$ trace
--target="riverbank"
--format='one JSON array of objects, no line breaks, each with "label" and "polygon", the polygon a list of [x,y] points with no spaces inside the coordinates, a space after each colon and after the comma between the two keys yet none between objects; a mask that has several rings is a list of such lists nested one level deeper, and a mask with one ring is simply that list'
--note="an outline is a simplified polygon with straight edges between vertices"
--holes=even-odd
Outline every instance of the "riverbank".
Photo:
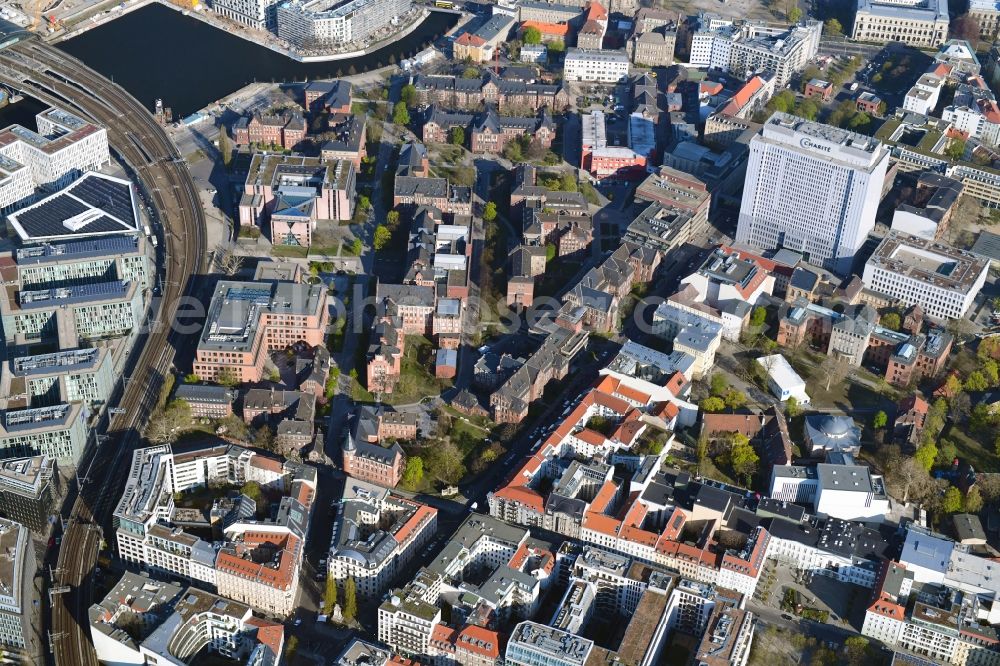
[{"label": "riverbank", "polygon": [[61,30],[42,36],[47,41],[57,43],[69,40],[86,32],[151,4],[158,4],[198,20],[216,29],[235,36],[301,63],[322,63],[363,57],[395,43],[409,36],[426,21],[432,11],[443,11],[427,7],[419,8],[419,15],[398,31],[386,36],[362,49],[315,55],[307,55],[277,38],[273,33],[252,29],[219,17],[213,12],[200,6],[198,10],[183,8],[167,0],[109,0],[102,4],[93,5],[61,18],[62,24],[71,24],[70,30]]},{"label": "riverbank", "polygon": [[[185,117],[252,83],[288,83],[350,77],[376,71],[387,71],[431,45],[458,22],[459,16],[447,13],[432,12],[405,37],[359,56],[323,62],[301,62],[282,52],[240,37],[238,33],[222,31],[209,22],[195,19],[194,12],[183,13],[153,0],[133,0],[115,19],[90,28],[58,43],[58,48],[81,60],[125,88],[150,109],[158,98],[179,117]],[[120,58],[119,53],[129,53],[129,58]]]}]

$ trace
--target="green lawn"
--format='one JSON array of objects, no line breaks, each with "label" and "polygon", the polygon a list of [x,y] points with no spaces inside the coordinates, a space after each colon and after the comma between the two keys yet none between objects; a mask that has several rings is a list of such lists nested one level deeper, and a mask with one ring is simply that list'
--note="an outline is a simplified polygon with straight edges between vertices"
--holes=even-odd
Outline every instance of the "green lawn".
[{"label": "green lawn", "polygon": [[306,258],[310,249],[300,246],[274,245],[272,248],[272,255],[277,257],[292,258]]},{"label": "green lawn", "polygon": [[940,439],[947,439],[955,444],[960,460],[971,464],[977,472],[995,473],[1000,471],[1000,460],[993,450],[991,441],[981,442],[968,434],[960,427],[950,424],[942,432]]},{"label": "green lawn", "polygon": [[422,336],[406,336],[404,353],[401,365],[401,378],[392,394],[383,397],[388,404],[410,404],[428,396],[438,395],[441,391],[451,386],[451,380],[439,380],[434,375],[435,356],[436,350],[430,341]]}]

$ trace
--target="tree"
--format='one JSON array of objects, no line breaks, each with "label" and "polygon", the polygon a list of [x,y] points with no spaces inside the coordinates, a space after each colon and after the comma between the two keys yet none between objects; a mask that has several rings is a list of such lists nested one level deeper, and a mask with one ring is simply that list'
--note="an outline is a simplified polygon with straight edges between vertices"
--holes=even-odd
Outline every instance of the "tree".
[{"label": "tree", "polygon": [[729,387],[729,383],[725,375],[721,373],[714,373],[710,379],[710,389],[711,395],[720,397],[725,395],[726,392]]},{"label": "tree", "polygon": [[284,653],[284,663],[293,663],[297,654],[299,640],[297,636],[291,635],[285,644]]},{"label": "tree", "polygon": [[546,262],[551,262],[556,257],[557,249],[555,245],[551,242],[546,244],[545,248],[546,250]]},{"label": "tree", "polygon": [[883,428],[887,425],[888,420],[886,412],[879,410],[874,416],[872,421],[872,425],[874,429],[879,430]]},{"label": "tree", "polygon": [[953,160],[957,160],[961,159],[965,152],[966,144],[965,140],[954,138],[952,138],[944,151],[946,156]]},{"label": "tree", "polygon": [[[424,472],[431,477],[448,484],[456,482],[464,475],[465,471],[462,452],[450,438],[446,438],[430,446],[423,450],[424,458]],[[439,426],[441,421],[439,417]]]},{"label": "tree", "polygon": [[234,370],[230,367],[224,367],[218,374],[215,381],[220,385],[232,388],[240,384],[240,380]]},{"label": "tree", "polygon": [[991,387],[995,386],[1000,383],[1000,365],[990,357],[985,360],[981,361],[981,372]]},{"label": "tree", "polygon": [[529,26],[523,30],[522,39],[525,44],[537,45],[541,43],[541,33],[539,29],[533,26]]},{"label": "tree", "polygon": [[924,488],[930,485],[930,478],[924,465],[913,456],[904,455],[899,447],[895,445],[880,448],[881,467],[886,471],[886,480],[890,487],[890,494],[897,497],[901,497],[904,505],[912,494],[919,496]]},{"label": "tree", "polygon": [[926,472],[930,471],[938,454],[938,450],[936,446],[933,442],[926,442],[917,448],[914,458]]},{"label": "tree", "polygon": [[964,40],[970,41],[974,49],[980,38],[981,31],[978,21],[967,13],[953,19],[949,28],[949,38]]},{"label": "tree", "polygon": [[217,428],[217,433],[221,431],[229,438],[245,442],[249,437],[249,428],[243,420],[234,414],[230,414],[218,420],[216,424]]},{"label": "tree", "polygon": [[817,117],[819,112],[819,108],[815,103],[807,99],[797,103],[793,112],[796,115],[808,120],[815,120]]},{"label": "tree", "polygon": [[157,410],[150,419],[145,431],[146,439],[155,444],[169,444],[175,442],[177,437],[192,425],[191,406],[184,400],[174,400],[161,409]]},{"label": "tree", "polygon": [[802,10],[797,6],[793,6],[788,12],[787,16],[789,23],[798,23],[802,16]]},{"label": "tree", "polygon": [[825,21],[823,30],[825,35],[834,36],[839,36],[843,35],[843,27],[837,18],[831,18]]},{"label": "tree", "polygon": [[251,481],[244,484],[240,489],[241,494],[245,495],[252,500],[259,506],[261,505],[264,499],[263,493],[260,484],[254,481]]},{"label": "tree", "polygon": [[416,104],[418,96],[417,90],[413,84],[405,84],[400,91],[400,100],[408,107],[412,107]]},{"label": "tree", "polygon": [[943,497],[941,507],[942,511],[949,514],[957,513],[962,511],[963,501],[963,497],[961,492],[956,486],[949,486]]},{"label": "tree", "polygon": [[838,384],[846,379],[850,371],[850,365],[842,358],[838,355],[828,355],[820,365],[820,374],[826,378],[826,390],[829,391],[832,385]]},{"label": "tree", "polygon": [[243,257],[235,253],[235,248],[232,244],[226,243],[222,243],[217,246],[215,255],[216,263],[220,270],[229,277],[239,272],[243,262]]},{"label": "tree", "polygon": [[362,193],[358,198],[358,207],[364,212],[369,211],[372,207],[370,197]]},{"label": "tree", "polygon": [[373,240],[373,246],[376,251],[380,251],[388,244],[391,239],[392,234],[386,226],[379,224],[375,230]]},{"label": "tree", "polygon": [[391,231],[395,231],[396,228],[398,228],[400,220],[400,215],[398,211],[392,210],[387,213],[386,218],[386,224]]},{"label": "tree", "polygon": [[481,72],[478,67],[471,66],[467,66],[464,70],[462,74],[462,79],[475,79],[480,78]]},{"label": "tree", "polygon": [[193,373],[190,373],[184,376],[183,382],[186,384],[197,384],[201,382],[201,378],[197,374]]},{"label": "tree", "polygon": [[725,402],[722,398],[715,396],[711,396],[703,399],[699,404],[702,411],[714,413],[723,411],[726,406]]},{"label": "tree", "polygon": [[756,327],[762,327],[766,323],[767,313],[767,309],[763,306],[757,306],[752,310],[750,318],[750,325]]},{"label": "tree", "polygon": [[351,248],[353,255],[358,256],[362,255],[363,247],[362,241],[358,238],[354,238],[352,243]]},{"label": "tree", "polygon": [[345,583],[344,590],[344,602],[342,614],[346,622],[350,623],[357,617],[356,583],[353,577],[348,577]]},{"label": "tree", "polygon": [[232,145],[225,126],[221,124],[219,130],[218,147],[222,158],[223,164],[227,167],[230,165],[232,157]]},{"label": "tree", "polygon": [[844,646],[847,663],[851,666],[862,666],[869,662],[869,640],[862,636],[850,636],[844,642]]},{"label": "tree", "polygon": [[743,477],[747,486],[750,485],[752,477],[756,473],[759,461],[759,457],[750,444],[748,437],[736,432],[733,438],[730,454],[730,460],[734,473]]},{"label": "tree", "polygon": [[898,331],[901,327],[901,318],[898,312],[889,312],[882,316],[879,323],[885,328]]},{"label": "tree", "polygon": [[497,216],[497,205],[492,201],[490,201],[485,204],[483,212],[482,217],[485,222],[491,222],[495,220]]},{"label": "tree", "polygon": [[984,502],[979,487],[974,485],[967,491],[964,501],[964,510],[969,513],[977,514],[982,510]]},{"label": "tree", "polygon": [[969,374],[964,384],[965,390],[973,392],[979,392],[987,390],[990,385],[983,373],[977,370]]},{"label": "tree", "polygon": [[423,480],[424,470],[423,459],[419,456],[412,456],[407,459],[405,469],[401,479],[402,483],[407,489],[416,489]]},{"label": "tree", "polygon": [[794,108],[796,101],[795,95],[791,91],[786,89],[777,94],[769,101],[767,106],[772,110],[786,113],[790,113]]},{"label": "tree", "polygon": [[735,389],[731,389],[724,395],[724,400],[727,408],[734,412],[744,406],[747,401],[747,395],[743,392]]},{"label": "tree", "polygon": [[332,612],[338,602],[338,585],[336,579],[331,576],[327,579],[324,592],[324,607],[327,612]]},{"label": "tree", "polygon": [[275,446],[274,437],[274,433],[268,425],[262,425],[255,430],[252,437],[255,447],[272,452]]},{"label": "tree", "polygon": [[803,410],[798,400],[794,395],[788,398],[785,404],[785,413],[788,418],[794,418],[802,414]]},{"label": "tree", "polygon": [[698,470],[699,474],[703,474],[704,463],[708,460],[709,454],[709,441],[707,437],[703,436],[697,440],[696,449],[696,457],[698,464]]},{"label": "tree", "polygon": [[463,128],[459,126],[456,126],[451,129],[449,139],[451,144],[459,146],[463,145],[465,141],[465,133]]},{"label": "tree", "polygon": [[405,103],[401,101],[394,106],[393,117],[393,122],[400,127],[408,125],[410,122],[410,116]]},{"label": "tree", "polygon": [[562,53],[565,51],[566,47],[564,42],[560,40],[555,40],[548,43],[547,47],[548,53]]}]

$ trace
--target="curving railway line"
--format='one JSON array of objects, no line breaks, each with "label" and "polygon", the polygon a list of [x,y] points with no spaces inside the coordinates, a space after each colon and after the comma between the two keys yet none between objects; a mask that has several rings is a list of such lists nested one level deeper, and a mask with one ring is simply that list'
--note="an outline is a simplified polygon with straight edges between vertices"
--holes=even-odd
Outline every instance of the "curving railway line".
[{"label": "curving railway line", "polygon": [[106,127],[113,154],[123,163],[150,209],[155,227],[163,233],[157,265],[163,277],[161,297],[153,300],[147,330],[139,337],[127,361],[126,374],[110,403],[124,410],[112,416],[105,414],[78,467],[86,476],[70,511],[49,594],[51,611],[47,652],[57,665],[84,666],[99,664],[90,641],[87,611],[93,600],[92,579],[103,534],[110,534],[112,509],[124,486],[133,450],[138,444],[143,426],[157,403],[160,390],[178,348],[191,341],[171,328],[181,297],[192,294],[193,276],[203,272],[206,253],[204,214],[193,182],[181,155],[147,110],[124,90],[75,59],[35,39],[26,39],[0,50],[0,81],[50,104],[65,107]]}]

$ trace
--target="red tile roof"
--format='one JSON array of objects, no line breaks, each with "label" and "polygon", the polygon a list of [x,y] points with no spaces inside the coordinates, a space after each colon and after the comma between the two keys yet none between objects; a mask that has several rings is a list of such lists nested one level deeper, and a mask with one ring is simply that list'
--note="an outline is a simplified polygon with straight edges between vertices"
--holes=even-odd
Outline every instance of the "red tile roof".
[{"label": "red tile roof", "polygon": [[561,24],[537,21],[531,20],[521,22],[521,32],[530,27],[538,29],[541,34],[562,37],[566,37],[569,32],[569,26],[566,24]]}]

